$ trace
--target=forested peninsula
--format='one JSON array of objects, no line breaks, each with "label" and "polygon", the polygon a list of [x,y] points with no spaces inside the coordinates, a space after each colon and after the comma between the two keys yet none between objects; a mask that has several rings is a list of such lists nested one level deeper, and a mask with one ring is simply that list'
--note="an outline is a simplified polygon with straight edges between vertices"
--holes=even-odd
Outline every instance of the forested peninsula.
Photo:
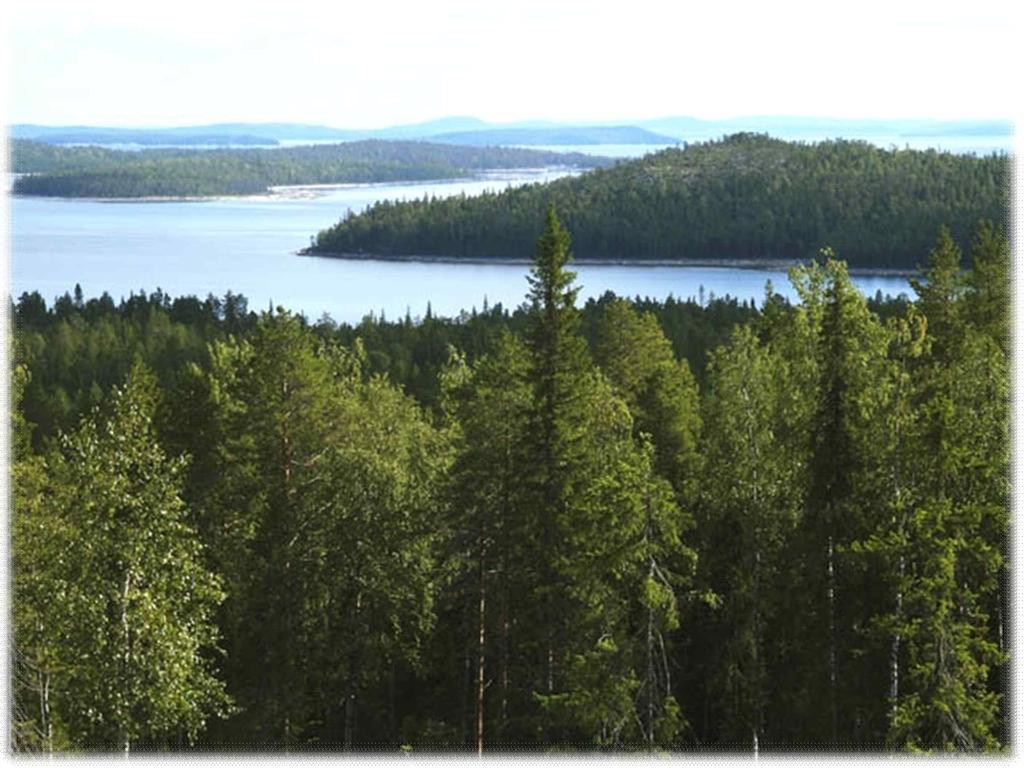
[{"label": "forested peninsula", "polygon": [[366,140],[345,143],[269,149],[152,149],[129,151],[90,147],[64,147],[26,140],[11,141],[12,172],[26,174],[14,180],[13,194],[55,197],[123,198],[193,197],[264,194],[273,186],[433,180],[466,177],[482,171],[563,166],[591,168],[613,164],[611,159],[580,154],[497,147],[476,147],[409,141]]},{"label": "forested peninsula", "polygon": [[549,209],[518,310],[490,306],[449,319],[427,316],[338,326],[326,317],[313,324],[281,307],[256,314],[238,295],[172,298],[161,293],[85,300],[80,287],[49,306],[38,293],[23,293],[14,305],[12,393],[12,742],[17,752],[247,750],[623,752],[1002,751],[1010,745],[1009,658],[1009,244],[1003,227],[980,221],[970,240],[970,270],[948,230],[939,228],[923,253],[912,300],[865,299],[833,252],[790,272],[798,304],[767,290],[763,302],[628,301],[608,295],[579,308],[568,233]]},{"label": "forested peninsula", "polygon": [[750,262],[807,260],[826,244],[836,249],[851,267],[916,269],[940,225],[947,225],[955,241],[966,248],[978,219],[1005,222],[1009,203],[1009,158],[1005,155],[978,156],[893,148],[886,150],[861,141],[791,143],[756,134],[736,134],[723,139],[669,149],[579,176],[476,196],[378,203],[318,234],[308,253],[327,256],[366,255],[520,260],[538,236],[545,207],[555,204],[572,236],[578,260],[648,261],[741,260]]}]

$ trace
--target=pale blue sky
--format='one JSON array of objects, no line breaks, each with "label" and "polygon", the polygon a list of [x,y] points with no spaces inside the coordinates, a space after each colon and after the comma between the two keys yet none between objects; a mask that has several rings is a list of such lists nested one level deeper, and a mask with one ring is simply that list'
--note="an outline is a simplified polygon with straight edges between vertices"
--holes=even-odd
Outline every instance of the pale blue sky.
[{"label": "pale blue sky", "polygon": [[9,86],[7,121],[52,124],[175,125],[225,121],[303,121],[350,127],[372,127],[460,114],[496,121],[541,118],[560,120],[624,120],[671,115],[707,117],[778,114],[854,117],[1013,118],[1018,37],[1015,3],[989,0],[923,2],[795,0],[756,3],[540,0],[495,3],[470,0],[291,2],[134,2],[16,0],[8,6]]}]

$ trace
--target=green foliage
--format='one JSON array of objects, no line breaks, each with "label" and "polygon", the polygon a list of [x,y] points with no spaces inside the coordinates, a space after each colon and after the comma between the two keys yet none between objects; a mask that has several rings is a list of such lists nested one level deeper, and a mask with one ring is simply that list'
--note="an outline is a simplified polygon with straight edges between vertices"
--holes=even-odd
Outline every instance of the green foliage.
[{"label": "green foliage", "polygon": [[[202,545],[185,521],[185,510],[179,494],[184,459],[169,460],[153,439],[152,416],[158,394],[154,379],[143,367],[135,365],[124,388],[114,390],[105,415],[94,414],[64,441],[63,456],[52,456],[41,520],[27,521],[19,548],[36,556],[15,564],[16,582],[29,591],[21,593],[25,609],[35,611],[40,634],[30,638],[26,649],[52,677],[53,706],[71,743],[88,748],[128,750],[131,743],[183,737],[194,742],[211,715],[225,714],[228,703],[223,684],[213,674],[210,653],[216,650],[218,634],[212,613],[223,597],[219,580],[204,567]],[[52,590],[45,597],[31,587],[42,582]]]},{"label": "green foliage", "polygon": [[596,362],[630,407],[636,433],[649,435],[655,449],[656,471],[672,483],[681,500],[693,500],[700,461],[697,449],[697,440],[701,429],[697,386],[686,360],[678,361],[654,313],[639,314],[624,300],[616,300],[604,305],[598,318],[594,352]]},{"label": "green foliage", "polygon": [[437,486],[448,458],[442,437],[423,421],[414,404],[381,377],[363,378],[361,353],[319,342],[292,314],[280,312],[262,316],[249,339],[216,348],[209,387],[223,423],[223,451],[217,460],[220,489],[204,512],[211,527],[236,531],[220,541],[218,560],[233,593],[224,611],[230,670],[243,711],[227,728],[226,739],[258,722],[266,744],[300,746],[319,742],[352,745],[349,719],[364,688],[377,684],[395,663],[416,664],[423,639],[432,625],[438,529],[431,524],[438,516]]},{"label": "green foliage", "polygon": [[[711,634],[699,636],[718,673],[709,681],[715,704],[723,711],[723,727],[718,737],[723,744],[749,746],[753,738],[765,741],[765,712],[773,703],[770,698],[773,676],[784,673],[768,666],[777,653],[769,644],[786,615],[786,593],[793,575],[786,551],[800,514],[806,462],[806,401],[799,399],[799,361],[788,360],[784,351],[762,344],[749,326],[735,330],[731,343],[715,352],[709,366],[709,389],[703,404],[705,429],[701,448],[706,469],[702,476],[698,523],[701,553],[699,584],[719,596],[722,604],[703,609],[701,622]],[[787,338],[797,338],[799,315],[788,322]]]},{"label": "green foliage", "polygon": [[971,257],[971,269],[966,278],[967,294],[965,304],[965,315],[968,322],[997,341],[1005,355],[1009,354],[1010,335],[1009,331],[1011,287],[1010,278],[1010,246],[1005,231],[987,221],[982,223],[972,244]]},{"label": "green foliage", "polygon": [[268,747],[272,749],[803,750],[812,747],[988,752],[1007,746],[1006,647],[1009,469],[1008,255],[1002,231],[983,223],[972,246],[973,269],[963,275],[956,241],[943,231],[919,281],[917,302],[864,300],[832,255],[790,274],[801,302],[793,307],[768,288],[760,309],[735,302],[622,301],[609,294],[578,308],[568,231],[550,210],[523,308],[338,326],[285,312],[250,313],[242,296],[172,299],[161,294],[86,301],[68,293],[49,308],[36,293],[19,298],[12,358],[13,738],[17,751]]}]

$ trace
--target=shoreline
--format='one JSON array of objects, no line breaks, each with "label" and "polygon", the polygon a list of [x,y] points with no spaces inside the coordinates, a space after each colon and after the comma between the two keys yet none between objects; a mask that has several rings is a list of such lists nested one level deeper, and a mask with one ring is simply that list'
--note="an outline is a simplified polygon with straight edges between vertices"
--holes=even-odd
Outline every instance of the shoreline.
[{"label": "shoreline", "polygon": [[[533,168],[504,168],[474,169],[464,175],[421,179],[400,179],[368,182],[360,181],[281,185],[269,185],[263,192],[236,194],[187,195],[103,196],[54,195],[23,193],[16,193],[9,189],[7,195],[12,198],[111,203],[139,203],[245,201],[281,201],[318,198],[340,189],[436,184],[442,183],[463,183],[469,181],[489,181],[527,184],[538,183],[532,177],[553,173],[579,174],[598,168],[570,165],[553,165]],[[30,173],[10,174],[17,177],[33,175]]]},{"label": "shoreline", "polygon": [[[716,259],[631,259],[583,258],[575,257],[569,266],[665,268],[712,268],[766,270],[784,272],[808,262],[794,259],[736,259],[732,258]],[[305,248],[294,252],[299,256],[317,258],[327,258],[357,261],[371,261],[432,264],[522,266],[532,265],[534,260],[527,258],[493,257],[463,257],[428,255],[386,255],[363,253],[321,253]],[[850,276],[908,277],[918,275],[918,270],[902,268],[870,267],[848,267]]]}]

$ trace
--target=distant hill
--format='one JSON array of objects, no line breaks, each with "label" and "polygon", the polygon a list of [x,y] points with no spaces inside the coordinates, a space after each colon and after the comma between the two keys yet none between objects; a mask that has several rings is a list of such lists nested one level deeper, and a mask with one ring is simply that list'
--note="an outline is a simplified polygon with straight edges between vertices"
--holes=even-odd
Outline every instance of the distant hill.
[{"label": "distant hill", "polygon": [[149,149],[137,151],[120,151],[97,147],[67,147],[26,140],[14,140],[11,144],[11,167],[14,172],[29,174],[14,180],[14,194],[59,197],[137,198],[144,197],[180,197],[261,194],[272,186],[372,182],[429,180],[465,177],[484,170],[562,166],[589,168],[611,165],[612,159],[579,154],[509,148],[478,147],[376,140],[269,149]]},{"label": "distant hill", "polygon": [[252,146],[274,146],[279,142],[275,137],[259,134],[242,126],[233,127],[202,126],[160,129],[143,129],[79,126],[61,126],[57,127],[19,124],[10,127],[10,135],[12,139],[34,140],[59,145],[77,144],[90,145],[141,145],[222,146],[229,145]]},{"label": "distant hill", "polygon": [[44,126],[32,124],[16,124],[10,127],[10,138],[32,140],[55,144],[97,144],[102,145],[121,144],[190,146],[258,145],[273,146],[283,141],[304,141],[331,142],[373,139],[423,139],[437,133],[478,129],[488,124],[472,117],[447,117],[436,120],[377,129],[345,129],[316,124],[284,123],[222,123],[191,126],[135,128],[85,126]]},{"label": "distant hill", "polygon": [[353,141],[371,139],[400,140],[425,140],[435,142],[478,146],[491,145],[544,145],[618,143],[657,144],[675,143],[673,138],[630,126],[569,126],[543,121],[534,121],[497,126],[472,117],[447,117],[436,120],[376,129],[345,129],[313,124],[273,123],[226,123],[183,127],[125,128],[110,127],[15,125],[11,127],[11,138],[33,140],[54,144],[122,144],[182,146],[262,145],[271,146],[283,141]]},{"label": "distant hill", "polygon": [[351,215],[317,236],[312,252],[328,255],[439,256],[454,258],[530,258],[547,209],[553,203],[572,235],[574,252],[580,259],[645,260],[801,260],[813,257],[820,247],[830,246],[853,267],[913,268],[924,261],[942,224],[965,246],[981,217],[1004,222],[1008,212],[1009,159],[1004,155],[978,156],[914,150],[884,150],[864,142],[790,143],[762,135],[738,134],[722,140],[672,148],[576,177],[464,199],[378,203],[358,215]]},{"label": "distant hill", "polygon": [[463,131],[443,133],[432,136],[429,140],[437,142],[479,146],[513,146],[517,145],[538,146],[620,144],[663,145],[678,143],[676,139],[641,128],[630,126],[561,126],[546,128],[491,128],[473,131]]},{"label": "distant hill", "polygon": [[862,139],[928,137],[1003,137],[1009,140],[1013,134],[1013,123],[997,120],[947,121],[924,119],[853,119],[792,116],[750,116],[716,120],[706,120],[683,116],[637,121],[635,125],[680,139],[691,140],[706,140],[741,132],[760,132],[792,140],[812,140],[828,138]]},{"label": "distant hill", "polygon": [[274,146],[281,142],[334,142],[372,139],[420,140],[469,145],[507,145],[666,144],[681,141],[705,141],[740,132],[761,132],[789,140],[815,141],[829,138],[866,139],[886,146],[912,140],[918,145],[950,145],[955,138],[963,146],[971,146],[970,138],[980,139],[977,145],[1010,149],[1014,127],[1010,122],[997,120],[973,121],[847,119],[783,116],[752,116],[713,120],[679,116],[634,121],[561,123],[541,120],[491,123],[469,116],[449,116],[430,121],[376,128],[340,128],[317,124],[271,122],[257,123],[220,123],[194,126],[127,128],[123,127],[12,125],[10,138],[38,140],[53,144],[76,144],[165,146]]}]

